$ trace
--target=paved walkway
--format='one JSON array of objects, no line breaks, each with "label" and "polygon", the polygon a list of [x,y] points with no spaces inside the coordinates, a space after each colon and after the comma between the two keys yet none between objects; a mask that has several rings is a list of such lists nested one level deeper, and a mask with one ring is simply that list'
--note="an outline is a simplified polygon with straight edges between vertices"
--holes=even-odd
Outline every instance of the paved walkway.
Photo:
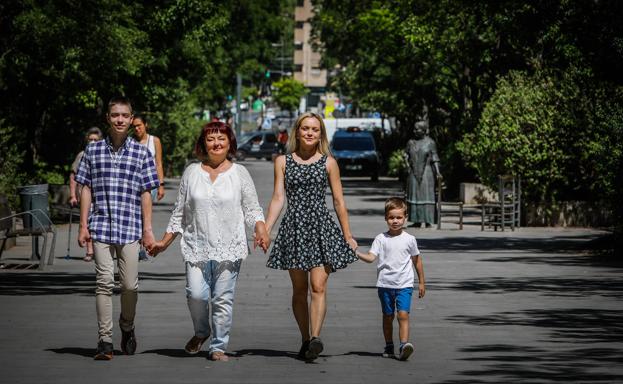
[{"label": "paved walkway", "polygon": [[[382,383],[623,382],[623,296],[622,265],[589,254],[585,251],[600,234],[599,230],[524,228],[514,232],[480,232],[479,225],[468,225],[465,230],[447,229],[407,229],[417,237],[423,254],[428,285],[425,299],[414,302],[411,323],[412,338],[417,348],[412,360],[404,362],[380,358],[383,345],[373,265],[358,263],[330,277],[328,312],[322,335],[327,348],[316,363],[307,364],[293,358],[299,346],[298,332],[290,309],[290,288],[287,273],[265,268],[266,255],[256,251],[245,261],[238,285],[230,351],[234,356],[228,364],[208,361],[206,352],[193,357],[185,356],[182,348],[193,331],[184,296],[184,274],[177,243],[154,261],[140,263],[141,278],[137,323],[138,350],[135,356],[116,355],[111,363],[91,360],[97,340],[93,264],[81,261],[83,251],[71,243],[71,260],[65,260],[68,225],[62,225],[57,243],[55,264],[44,271],[0,271],[0,358],[1,366],[0,383],[277,383]],[[375,184],[363,179],[344,179],[345,192],[354,234],[362,246],[369,246],[376,233],[384,230],[383,203],[386,196],[400,194],[398,182],[386,178]],[[262,204],[267,207],[272,187],[272,164],[264,161],[244,162],[254,178]],[[168,185],[166,199],[154,209],[154,226],[158,238],[165,228],[176,192],[173,180]],[[30,254],[29,240],[24,238],[2,258],[16,262]],[[118,349],[120,334],[115,327],[115,345]],[[114,298],[115,314],[120,303]]]}]

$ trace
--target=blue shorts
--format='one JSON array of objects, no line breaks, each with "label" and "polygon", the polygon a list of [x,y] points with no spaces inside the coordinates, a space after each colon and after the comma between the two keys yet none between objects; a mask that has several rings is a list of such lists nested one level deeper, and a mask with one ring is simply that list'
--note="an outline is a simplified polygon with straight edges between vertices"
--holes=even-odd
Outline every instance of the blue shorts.
[{"label": "blue shorts", "polygon": [[410,313],[411,302],[413,289],[412,287],[398,289],[378,287],[378,295],[381,302],[383,315],[392,315],[396,310]]}]

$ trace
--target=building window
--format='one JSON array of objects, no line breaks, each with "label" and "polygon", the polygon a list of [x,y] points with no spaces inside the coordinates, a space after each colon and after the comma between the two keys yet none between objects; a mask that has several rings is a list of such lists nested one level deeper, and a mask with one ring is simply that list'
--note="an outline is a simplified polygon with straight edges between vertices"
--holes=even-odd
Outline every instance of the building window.
[{"label": "building window", "polygon": [[296,21],[295,26],[296,28],[301,29],[302,29],[304,25],[304,21]]},{"label": "building window", "polygon": [[298,7],[304,7],[305,3],[305,0],[297,0],[296,5]]},{"label": "building window", "polygon": [[297,72],[302,72],[303,70],[303,65],[301,64],[295,64],[294,67],[294,71]]},{"label": "building window", "polygon": [[297,50],[302,50],[303,48],[303,43],[298,41],[294,43],[294,49]]}]

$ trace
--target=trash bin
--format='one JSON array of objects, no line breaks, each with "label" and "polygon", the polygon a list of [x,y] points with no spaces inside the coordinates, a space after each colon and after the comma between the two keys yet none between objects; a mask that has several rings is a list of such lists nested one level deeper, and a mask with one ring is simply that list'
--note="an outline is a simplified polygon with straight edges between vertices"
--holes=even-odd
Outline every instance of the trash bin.
[{"label": "trash bin", "polygon": [[24,229],[38,228],[40,224],[46,227],[49,225],[49,213],[48,190],[48,184],[40,184],[36,185],[18,186],[17,189],[20,197],[21,207],[22,211],[37,209],[42,210],[32,213],[38,220],[33,219],[32,215],[23,215],[23,225]]}]

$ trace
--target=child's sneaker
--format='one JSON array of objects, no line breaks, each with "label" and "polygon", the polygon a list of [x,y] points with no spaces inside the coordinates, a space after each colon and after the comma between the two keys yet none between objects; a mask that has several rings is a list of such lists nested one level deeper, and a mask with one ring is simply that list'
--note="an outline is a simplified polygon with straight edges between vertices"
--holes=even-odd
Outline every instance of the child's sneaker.
[{"label": "child's sneaker", "polygon": [[400,350],[399,359],[400,361],[404,361],[408,360],[409,356],[413,353],[414,349],[413,345],[412,344],[407,342],[402,346]]},{"label": "child's sneaker", "polygon": [[386,344],[384,351],[382,355],[385,358],[395,358],[394,345],[392,344]]}]

